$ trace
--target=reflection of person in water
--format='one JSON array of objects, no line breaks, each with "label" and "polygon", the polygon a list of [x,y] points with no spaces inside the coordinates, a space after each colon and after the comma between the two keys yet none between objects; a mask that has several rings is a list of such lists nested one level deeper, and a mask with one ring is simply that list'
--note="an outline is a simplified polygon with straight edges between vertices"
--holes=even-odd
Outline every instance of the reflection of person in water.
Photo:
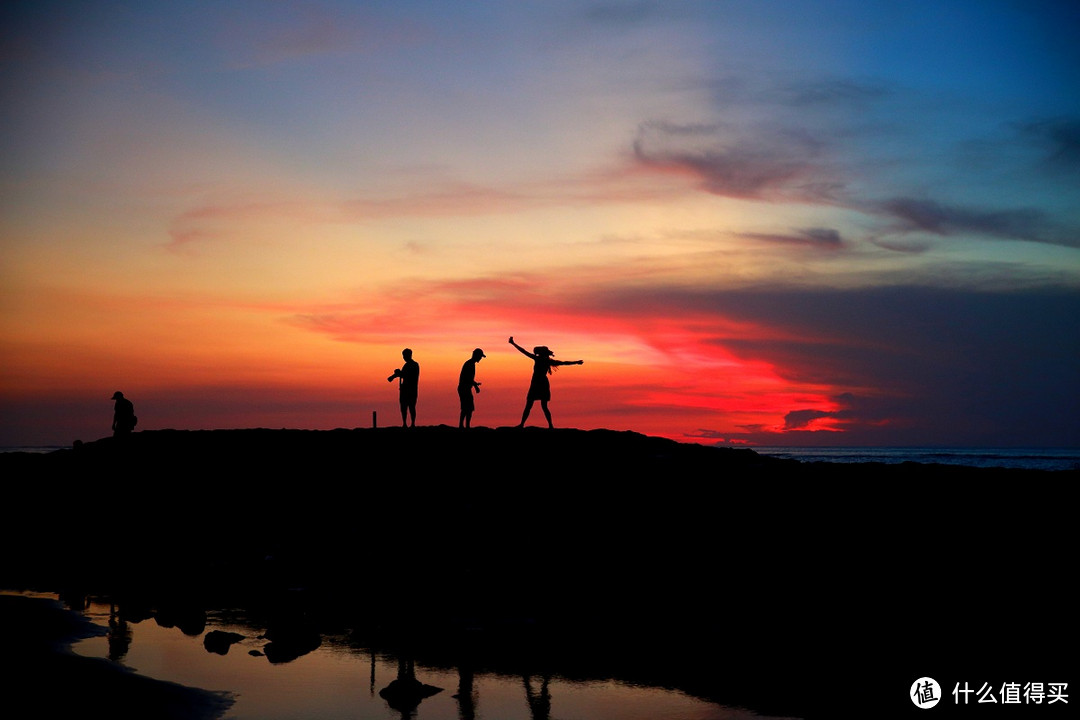
[{"label": "reflection of person in water", "polygon": [[522,353],[534,361],[533,373],[522,418],[518,427],[524,427],[534,402],[539,400],[549,428],[553,428],[551,415],[547,405],[550,398],[550,386],[548,377],[556,366],[569,365],[582,365],[584,360],[572,361],[562,361],[553,359],[554,353],[545,346],[534,347],[533,352],[529,352],[519,345],[510,336],[509,343]]},{"label": "reflection of person in water", "polygon": [[399,401],[403,427],[407,427],[407,415],[411,420],[411,426],[415,427],[416,405],[418,394],[418,381],[420,370],[419,364],[412,359],[412,350],[407,348],[402,351],[402,356],[405,362],[402,368],[394,370],[393,374],[387,379],[390,383],[394,378],[399,378]]},{"label": "reflection of person in water", "polygon": [[403,719],[416,717],[416,711],[421,701],[426,698],[441,692],[441,688],[425,684],[416,678],[414,661],[410,656],[400,655],[398,661],[397,677],[387,687],[380,691],[379,695],[385,699],[392,709],[399,711]]},{"label": "reflection of person in water", "polygon": [[112,426],[114,436],[126,435],[132,432],[137,422],[132,402],[124,397],[122,392],[116,391],[112,397],[114,401],[114,416]]},{"label": "reflection of person in water", "polygon": [[538,691],[532,688],[532,676],[525,674],[523,680],[527,702],[532,720],[550,720],[551,698],[549,688],[549,676],[545,674],[541,676],[541,683]]},{"label": "reflection of person in water", "polygon": [[108,649],[107,658],[112,661],[119,662],[124,659],[132,642],[132,633],[125,620],[121,617],[116,605],[112,604],[110,608],[107,637]]},{"label": "reflection of person in water", "polygon": [[461,412],[459,418],[459,428],[471,428],[471,417],[475,407],[473,392],[479,393],[481,383],[475,381],[476,364],[486,356],[480,348],[475,348],[469,360],[465,361],[460,372],[457,390],[460,402]]},{"label": "reflection of person in water", "polygon": [[458,665],[459,680],[458,691],[453,697],[457,700],[459,720],[476,720],[478,697],[474,684],[474,674],[471,666],[467,661],[463,661]]}]

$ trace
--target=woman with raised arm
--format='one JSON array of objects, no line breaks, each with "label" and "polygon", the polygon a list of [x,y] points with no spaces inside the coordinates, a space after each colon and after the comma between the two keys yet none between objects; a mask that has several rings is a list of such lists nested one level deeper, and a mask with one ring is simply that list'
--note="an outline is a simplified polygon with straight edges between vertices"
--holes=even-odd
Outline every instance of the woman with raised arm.
[{"label": "woman with raised arm", "polygon": [[531,353],[516,343],[511,335],[508,342],[519,351],[534,361],[533,372],[526,403],[519,427],[524,427],[534,402],[539,400],[549,428],[553,428],[551,415],[547,405],[550,398],[550,384],[547,376],[551,374],[553,367],[564,365],[582,365],[584,360],[572,361],[560,361],[553,358],[554,353],[545,346],[534,347]]}]

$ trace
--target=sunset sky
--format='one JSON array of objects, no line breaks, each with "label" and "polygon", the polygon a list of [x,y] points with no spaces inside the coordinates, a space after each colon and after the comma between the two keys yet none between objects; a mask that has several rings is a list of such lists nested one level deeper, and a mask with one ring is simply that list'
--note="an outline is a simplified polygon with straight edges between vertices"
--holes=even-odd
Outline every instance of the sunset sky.
[{"label": "sunset sky", "polygon": [[557,426],[630,430],[688,441],[786,445],[1080,445],[1080,3],[1037,0],[604,2],[572,1],[9,2],[0,11],[0,178],[0,445],[65,443],[108,436],[115,389],[133,399],[142,429],[255,427],[334,428],[399,424],[396,386],[386,380],[408,346],[421,366],[418,424],[457,424],[456,375],[474,347],[484,348],[474,426],[514,425],[520,418],[532,364],[506,342],[551,346],[557,359],[586,361],[553,373],[551,407]]}]

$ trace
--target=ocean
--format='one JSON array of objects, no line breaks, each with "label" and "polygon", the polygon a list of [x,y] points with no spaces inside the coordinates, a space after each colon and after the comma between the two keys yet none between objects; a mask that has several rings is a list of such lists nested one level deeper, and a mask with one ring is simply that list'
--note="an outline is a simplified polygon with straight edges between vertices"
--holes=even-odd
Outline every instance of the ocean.
[{"label": "ocean", "polygon": [[906,462],[945,464],[987,468],[994,467],[1045,470],[1080,470],[1080,448],[981,448],[959,447],[751,447],[754,451],[762,455],[796,460],[804,462],[856,463],[873,462],[894,464]]},{"label": "ocean", "polygon": [[21,452],[39,454],[50,453],[64,448],[57,446],[12,446],[10,447],[0,447],[0,453],[6,453]]},{"label": "ocean", "polygon": [[[895,464],[906,462],[959,465],[975,467],[997,467],[1042,470],[1080,470],[1080,448],[983,448],[961,447],[800,447],[765,446],[748,448],[762,455],[810,462],[853,463],[874,462]],[[13,452],[46,453],[62,449],[56,446],[0,447],[0,453]]]}]

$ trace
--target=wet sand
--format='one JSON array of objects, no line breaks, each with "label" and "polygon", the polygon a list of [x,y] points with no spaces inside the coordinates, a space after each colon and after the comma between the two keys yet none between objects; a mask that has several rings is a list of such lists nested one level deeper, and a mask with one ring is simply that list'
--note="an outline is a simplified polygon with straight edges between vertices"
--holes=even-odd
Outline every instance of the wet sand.
[{"label": "wet sand", "polygon": [[233,701],[225,694],[185,687],[140,676],[106,660],[78,656],[69,649],[74,641],[99,634],[92,625],[77,613],[67,610],[57,601],[41,598],[0,594],[0,636],[3,640],[4,668],[1,675],[6,689],[4,703],[7,708],[22,708],[26,716],[47,718],[96,717],[120,720],[145,720],[150,717],[165,720],[212,720],[223,717]]}]

